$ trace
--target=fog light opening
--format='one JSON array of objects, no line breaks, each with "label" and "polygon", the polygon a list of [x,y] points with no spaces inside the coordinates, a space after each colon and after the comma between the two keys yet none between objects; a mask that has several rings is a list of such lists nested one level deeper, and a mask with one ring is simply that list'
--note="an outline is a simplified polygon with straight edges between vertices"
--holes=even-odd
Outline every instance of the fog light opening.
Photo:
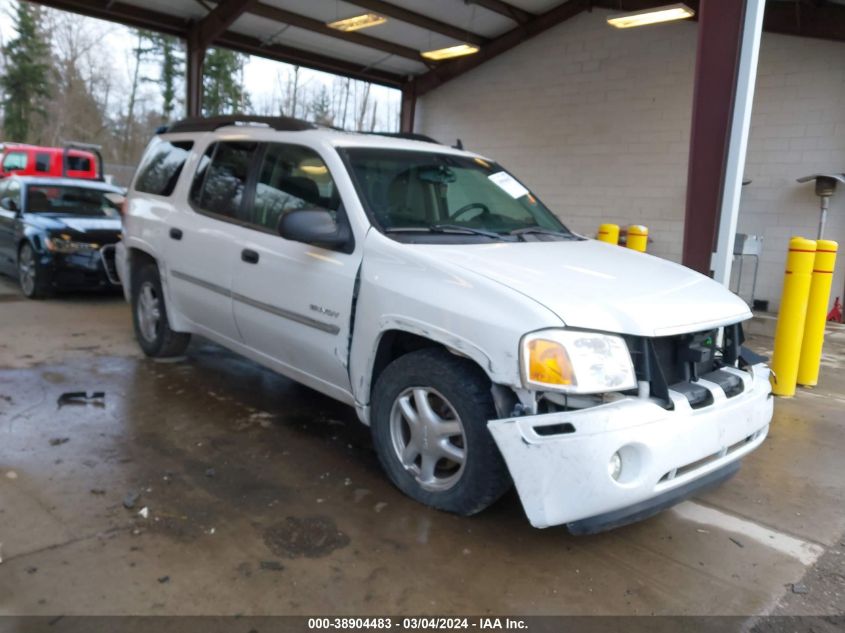
[{"label": "fog light opening", "polygon": [[608,464],[608,472],[610,476],[613,480],[618,481],[622,472],[622,458],[619,452],[615,452],[611,457]]}]

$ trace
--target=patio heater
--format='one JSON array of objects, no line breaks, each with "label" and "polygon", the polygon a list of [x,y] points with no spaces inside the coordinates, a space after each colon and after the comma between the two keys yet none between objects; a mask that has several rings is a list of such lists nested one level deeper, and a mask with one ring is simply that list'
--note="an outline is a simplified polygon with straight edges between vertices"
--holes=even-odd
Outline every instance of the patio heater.
[{"label": "patio heater", "polygon": [[796,179],[800,183],[810,182],[815,179],[815,194],[820,197],[820,215],[818,233],[817,239],[822,239],[829,207],[829,202],[835,191],[837,182],[845,183],[845,174],[813,174]]}]

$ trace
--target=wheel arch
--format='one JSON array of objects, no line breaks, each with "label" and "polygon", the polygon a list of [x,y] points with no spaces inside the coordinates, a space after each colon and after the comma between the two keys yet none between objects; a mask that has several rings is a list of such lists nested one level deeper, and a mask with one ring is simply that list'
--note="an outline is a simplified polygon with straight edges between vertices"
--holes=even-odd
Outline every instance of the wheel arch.
[{"label": "wheel arch", "polygon": [[405,323],[395,322],[381,330],[375,342],[367,370],[356,382],[360,387],[357,399],[360,403],[357,408],[360,418],[365,424],[369,424],[369,410],[373,389],[379,377],[390,363],[409,353],[428,348],[438,348],[443,349],[458,357],[469,359],[491,382],[493,394],[497,409],[506,407],[516,397],[510,387],[496,383],[492,369],[492,362],[488,355],[475,346],[444,331],[424,329]]},{"label": "wheel arch", "polygon": [[127,289],[127,293],[130,298],[130,303],[134,292],[133,288],[135,271],[139,270],[142,265],[149,264],[155,265],[158,271],[167,306],[167,319],[170,326],[174,331],[191,331],[178,309],[173,297],[166,273],[160,259],[149,250],[134,244],[126,247],[127,280],[122,280]]}]

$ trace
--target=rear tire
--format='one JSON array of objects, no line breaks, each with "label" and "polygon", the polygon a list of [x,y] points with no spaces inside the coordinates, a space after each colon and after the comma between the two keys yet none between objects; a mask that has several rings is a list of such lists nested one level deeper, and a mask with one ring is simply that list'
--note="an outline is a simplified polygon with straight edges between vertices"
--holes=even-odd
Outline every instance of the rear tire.
[{"label": "rear tire", "polygon": [[497,418],[489,379],[479,367],[469,360],[458,357],[441,348],[429,348],[407,354],[394,361],[382,372],[373,390],[371,425],[373,441],[381,463],[391,481],[405,494],[422,503],[438,509],[466,516],[480,512],[501,497],[512,485],[508,470],[487,426],[487,420]]},{"label": "rear tire", "polygon": [[146,263],[141,266],[133,276],[132,283],[132,301],[133,325],[137,340],[145,355],[156,358],[162,358],[182,355],[190,342],[191,334],[176,332],[170,328],[164,296],[158,267],[152,263]]}]

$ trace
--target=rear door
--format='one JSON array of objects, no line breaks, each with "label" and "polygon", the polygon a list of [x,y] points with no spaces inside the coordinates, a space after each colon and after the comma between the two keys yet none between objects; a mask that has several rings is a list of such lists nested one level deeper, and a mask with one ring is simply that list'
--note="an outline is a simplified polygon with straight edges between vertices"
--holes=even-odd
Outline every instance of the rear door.
[{"label": "rear door", "polygon": [[232,310],[232,284],[233,266],[241,254],[234,233],[243,222],[246,185],[258,145],[254,142],[238,141],[223,141],[210,144],[198,162],[190,187],[189,198],[191,209],[182,209],[173,215],[165,237],[169,279],[172,291],[172,298],[181,314],[191,321],[199,331],[237,343],[241,341]]},{"label": "rear door", "polygon": [[240,227],[238,233],[242,236],[235,259],[232,289],[236,322],[246,344],[272,362],[278,370],[303,383],[342,399],[350,392],[347,364],[351,316],[356,277],[361,261],[362,246],[346,252],[285,240],[277,232],[279,220],[288,211],[303,208],[322,208],[331,211],[339,222],[345,221],[343,206],[332,175],[323,159],[315,149],[297,144],[268,143],[263,148],[255,184],[249,192],[246,230]]}]

